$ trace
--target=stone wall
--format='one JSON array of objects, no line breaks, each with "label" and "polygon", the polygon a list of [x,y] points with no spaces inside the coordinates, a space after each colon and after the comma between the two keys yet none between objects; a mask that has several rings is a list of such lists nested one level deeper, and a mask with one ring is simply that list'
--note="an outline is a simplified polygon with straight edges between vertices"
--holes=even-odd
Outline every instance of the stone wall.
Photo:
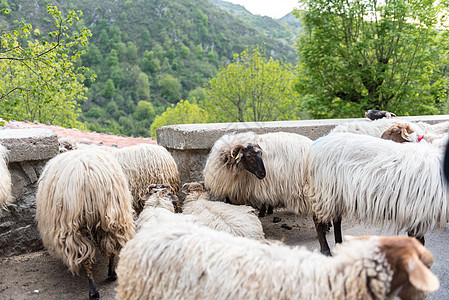
[{"label": "stone wall", "polygon": [[0,256],[10,256],[35,251],[43,248],[39,235],[35,221],[35,214],[36,206],[35,195],[38,179],[46,162],[58,153],[58,146],[57,135],[51,131],[46,129],[5,129],[0,131],[0,143],[8,149],[8,167],[10,171],[12,179],[12,188],[13,200],[6,210],[0,212]]},{"label": "stone wall", "polygon": [[[158,144],[167,148],[174,157],[178,165],[182,183],[202,180],[202,171],[204,168],[207,156],[215,141],[226,133],[237,132],[252,131],[260,134],[280,131],[297,133],[308,137],[314,140],[329,133],[337,125],[350,121],[362,121],[371,122],[365,118],[363,119],[337,119],[315,120],[286,121],[270,122],[229,123],[199,124],[171,125],[162,127],[157,130]],[[437,116],[427,116],[405,117],[399,118],[408,121],[417,122],[422,121],[431,124],[442,122],[449,121],[449,115],[439,115]]]}]

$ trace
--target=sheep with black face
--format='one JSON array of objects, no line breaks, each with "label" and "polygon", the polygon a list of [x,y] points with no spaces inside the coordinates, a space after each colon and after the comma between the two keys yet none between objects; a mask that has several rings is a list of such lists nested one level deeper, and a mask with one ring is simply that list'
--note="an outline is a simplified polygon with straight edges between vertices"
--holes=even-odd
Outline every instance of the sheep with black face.
[{"label": "sheep with black face", "polygon": [[309,138],[298,134],[282,132],[270,133],[259,135],[252,132],[234,134],[227,134],[216,141],[207,160],[203,173],[205,186],[212,195],[220,199],[229,199],[232,204],[243,204],[258,207],[265,204],[275,207],[283,206],[297,214],[304,215],[310,212],[308,203],[305,198],[305,177],[306,157],[312,142]]}]

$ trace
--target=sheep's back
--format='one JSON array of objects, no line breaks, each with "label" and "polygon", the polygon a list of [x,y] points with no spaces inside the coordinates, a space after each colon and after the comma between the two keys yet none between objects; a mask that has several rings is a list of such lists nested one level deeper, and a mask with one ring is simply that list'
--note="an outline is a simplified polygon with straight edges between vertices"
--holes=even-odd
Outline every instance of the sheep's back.
[{"label": "sheep's back", "polygon": [[36,198],[36,218],[44,246],[53,254],[62,259],[64,263],[68,265],[71,271],[77,273],[80,263],[87,258],[94,258],[96,242],[105,253],[117,253],[132,236],[134,232],[133,218],[132,199],[125,176],[120,166],[114,157],[102,152],[83,150],[74,150],[56,156],[47,163],[39,180]]},{"label": "sheep's back", "polygon": [[310,194],[313,212],[321,221],[329,221],[336,217],[343,216],[352,217],[372,224],[391,225],[397,231],[414,228],[419,236],[434,227],[439,228],[444,227],[448,220],[449,212],[447,187],[442,176],[442,151],[438,148],[427,144],[407,143],[400,144],[395,142],[365,135],[359,135],[348,133],[334,133],[317,140],[312,144],[308,161],[308,176],[310,187]]}]

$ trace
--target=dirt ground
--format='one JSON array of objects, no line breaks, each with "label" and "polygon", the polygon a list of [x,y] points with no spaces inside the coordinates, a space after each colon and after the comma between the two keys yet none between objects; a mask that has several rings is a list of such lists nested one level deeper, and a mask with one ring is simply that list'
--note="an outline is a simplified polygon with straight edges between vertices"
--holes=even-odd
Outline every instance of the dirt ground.
[{"label": "dirt ground", "polygon": [[[61,262],[53,258],[45,251],[40,251],[35,253],[6,258],[0,258],[0,299],[4,300],[9,299],[88,299],[88,282],[84,270],[80,271],[80,276],[73,276]],[[319,247],[313,223],[309,218],[305,219],[283,210],[276,210],[273,215],[268,215],[261,218],[266,238],[280,240],[289,245],[302,245],[313,251],[318,251]],[[449,230],[446,230],[439,235],[432,235],[427,243],[440,245],[443,249],[438,251],[437,255],[431,250],[435,257],[436,264],[432,269],[440,279],[441,285],[440,291],[433,295],[429,295],[427,299],[449,299],[449,280],[448,276],[449,264],[449,258],[447,238]],[[100,289],[101,299],[115,299],[116,282],[106,282],[107,272],[107,261],[100,257],[94,267],[94,276]],[[384,232],[358,224],[343,223],[343,233],[355,235],[376,234],[387,235],[389,232]],[[332,248],[334,244],[332,230],[327,238]],[[280,218],[280,222],[273,222],[274,217]],[[441,236],[445,236],[445,241],[441,241]]]}]

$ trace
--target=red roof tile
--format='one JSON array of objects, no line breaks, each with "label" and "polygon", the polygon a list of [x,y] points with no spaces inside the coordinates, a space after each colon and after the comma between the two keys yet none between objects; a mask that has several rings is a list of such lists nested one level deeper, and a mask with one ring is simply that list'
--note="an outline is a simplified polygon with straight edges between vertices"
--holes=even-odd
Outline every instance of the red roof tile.
[{"label": "red roof tile", "polygon": [[81,131],[75,128],[71,129],[53,125],[49,125],[37,123],[26,122],[10,121],[5,124],[6,128],[14,129],[29,128],[44,128],[49,129],[56,133],[60,137],[70,136],[77,140],[79,143],[88,144],[101,144],[109,146],[113,146],[122,147],[135,145],[145,143],[153,144],[157,144],[157,141],[151,138],[131,137],[121,136],[109,134],[99,133],[93,132]]}]

